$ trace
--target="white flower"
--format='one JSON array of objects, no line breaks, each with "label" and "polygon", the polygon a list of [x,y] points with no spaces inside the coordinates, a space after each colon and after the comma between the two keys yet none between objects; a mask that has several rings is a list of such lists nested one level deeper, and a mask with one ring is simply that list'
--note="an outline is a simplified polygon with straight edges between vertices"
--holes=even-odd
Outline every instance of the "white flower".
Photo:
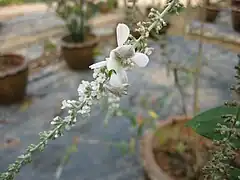
[{"label": "white flower", "polygon": [[134,66],[132,65],[136,64],[140,67],[144,67],[148,64],[149,60],[148,56],[145,54],[137,52],[135,52],[135,49],[133,45],[126,45],[124,44],[127,40],[130,34],[130,30],[127,25],[123,24],[118,24],[117,28],[116,29],[117,41],[118,47],[114,49],[110,52],[110,57],[105,59],[107,60],[105,61],[99,62],[94,64],[89,67],[92,69],[101,68],[105,66],[107,67],[108,71],[113,70],[116,72],[112,74],[110,78],[109,84],[115,88],[122,88],[126,87],[128,81],[127,74],[125,70],[126,67]]},{"label": "white flower", "polygon": [[64,100],[62,101],[62,105],[61,109],[70,108],[73,106],[69,103],[69,100]]}]

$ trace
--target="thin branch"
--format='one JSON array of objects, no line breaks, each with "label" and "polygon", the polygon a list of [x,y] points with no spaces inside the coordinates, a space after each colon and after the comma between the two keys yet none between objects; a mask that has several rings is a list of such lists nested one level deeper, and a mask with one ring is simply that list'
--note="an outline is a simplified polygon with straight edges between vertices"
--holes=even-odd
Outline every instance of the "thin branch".
[{"label": "thin branch", "polygon": [[182,106],[182,110],[185,116],[187,116],[186,102],[185,98],[185,94],[183,89],[181,85],[180,84],[178,74],[178,70],[179,69],[175,68],[173,70],[174,75],[174,79],[175,85],[178,89],[181,97]]}]

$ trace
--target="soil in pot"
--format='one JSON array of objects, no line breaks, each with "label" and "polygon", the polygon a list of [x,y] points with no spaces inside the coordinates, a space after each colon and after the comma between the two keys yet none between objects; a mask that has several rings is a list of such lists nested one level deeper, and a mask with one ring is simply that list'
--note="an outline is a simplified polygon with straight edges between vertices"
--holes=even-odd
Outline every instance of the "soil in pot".
[{"label": "soil in pot", "polygon": [[[160,130],[156,132],[153,147],[153,153],[156,161],[160,168],[166,172],[173,180],[202,180],[203,178],[201,174],[201,169],[204,165],[210,159],[211,155],[209,151],[213,147],[211,143],[205,139],[199,136],[196,140],[196,135],[190,128],[185,128],[185,121],[181,122],[176,122],[169,125],[160,129]],[[201,164],[199,168],[196,168],[196,152],[201,158]],[[196,141],[199,145],[197,151],[196,148]]]},{"label": "soil in pot", "polygon": [[203,19],[207,22],[210,22],[211,23],[215,21],[220,11],[218,7],[213,5],[208,5],[206,8],[205,13],[206,13],[204,18],[206,19]]},{"label": "soil in pot", "polygon": [[[238,32],[240,32],[240,0],[232,0],[232,8],[233,6],[232,13],[232,19],[233,29]],[[237,10],[239,11],[236,11]]]},{"label": "soil in pot", "polygon": [[92,65],[94,62],[94,48],[96,47],[99,40],[95,35],[89,35],[85,38],[85,42],[81,43],[74,43],[71,37],[72,36],[67,36],[63,37],[62,42],[62,53],[63,57],[70,68],[76,70],[88,70],[90,65]]},{"label": "soil in pot", "polygon": [[238,32],[240,32],[240,12],[232,11],[232,17],[233,29]]},{"label": "soil in pot", "polygon": [[19,102],[23,100],[25,95],[26,88],[28,79],[28,67],[25,58],[19,55],[9,54],[0,55],[0,104],[10,104]]}]

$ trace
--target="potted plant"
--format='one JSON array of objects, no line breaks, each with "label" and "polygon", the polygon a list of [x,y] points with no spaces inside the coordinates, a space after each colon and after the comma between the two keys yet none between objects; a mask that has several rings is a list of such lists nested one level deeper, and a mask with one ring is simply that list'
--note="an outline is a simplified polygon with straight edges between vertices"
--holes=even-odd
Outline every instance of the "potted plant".
[{"label": "potted plant", "polygon": [[61,41],[61,47],[62,55],[68,65],[72,69],[83,69],[81,70],[89,69],[89,66],[94,63],[93,57],[94,53],[94,49],[99,41],[99,38],[91,32],[91,29],[88,23],[88,19],[92,17],[97,11],[96,5],[90,2],[86,2],[82,0],[78,3],[77,1],[61,1],[59,0],[57,4],[56,12],[65,22],[67,28],[69,32],[69,34],[63,37]]},{"label": "potted plant", "polygon": [[234,30],[238,31],[239,33],[240,31],[240,1],[238,0],[232,0],[232,9],[233,7],[232,12],[232,22]]},{"label": "potted plant", "polygon": [[26,60],[23,56],[14,54],[0,54],[0,104],[10,104],[14,103],[19,102],[24,99],[28,78],[28,66]]},{"label": "potted plant", "polygon": [[100,2],[98,2],[99,9],[101,13],[105,14],[109,12],[113,9],[118,7],[118,3],[117,0],[100,0]]},{"label": "potted plant", "polygon": [[[206,1],[205,14],[202,15],[204,15],[204,19],[206,22],[210,22],[211,23],[215,21],[220,11],[218,5],[218,3],[212,3],[208,0]],[[200,13],[201,15],[201,12]]]},{"label": "potted plant", "polygon": [[[148,131],[143,137],[141,144],[141,157],[143,161],[144,168],[146,172],[146,176],[152,180],[158,180],[165,179],[163,180],[184,179],[203,179],[201,172],[201,170],[207,162],[210,159],[211,155],[208,151],[213,149],[211,142],[204,138],[196,135],[194,131],[189,128],[185,127],[185,123],[191,119],[191,117],[185,116],[174,116],[158,124],[155,131]],[[201,158],[200,164],[197,159],[197,158]],[[200,144],[200,146],[196,146],[196,142]]]}]

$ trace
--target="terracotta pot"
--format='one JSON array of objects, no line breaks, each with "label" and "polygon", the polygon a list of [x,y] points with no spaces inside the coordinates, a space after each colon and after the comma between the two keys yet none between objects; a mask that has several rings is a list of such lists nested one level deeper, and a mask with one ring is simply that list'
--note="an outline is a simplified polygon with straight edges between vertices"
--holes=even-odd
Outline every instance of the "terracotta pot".
[{"label": "terracotta pot", "polygon": [[110,11],[110,9],[107,3],[101,3],[99,9],[100,7],[100,12],[104,14],[111,12]]},{"label": "terracotta pot", "polygon": [[5,104],[3,105],[11,104],[19,102],[23,100],[25,95],[28,78],[28,66],[26,61],[24,57],[20,55],[10,54],[4,54],[0,56],[0,104]]},{"label": "terracotta pot", "polygon": [[213,6],[211,8],[211,5],[207,7],[206,8],[205,14],[206,12],[205,17],[205,21],[207,22],[211,22],[211,23],[215,21],[220,11],[217,7]]},{"label": "terracotta pot", "polygon": [[232,11],[232,19],[233,29],[237,31],[238,32],[240,32],[240,12]]},{"label": "terracotta pot", "polygon": [[[235,11],[233,8],[232,13],[232,19],[233,29],[237,31],[238,32],[240,32],[240,11]],[[240,10],[240,0],[232,0],[232,7],[238,10]]]},{"label": "terracotta pot", "polygon": [[87,35],[86,41],[82,43],[75,43],[71,41],[71,36],[66,36],[62,38],[62,42],[61,47],[62,55],[69,67],[74,70],[85,70],[89,69],[89,66],[94,63],[94,56],[93,58],[94,53],[94,49],[97,45],[99,41],[99,39],[97,36],[93,35],[89,35],[88,37]]},{"label": "terracotta pot", "polygon": [[232,0],[231,2],[232,6],[239,7],[240,7],[240,0]]},{"label": "terracotta pot", "polygon": [[[145,175],[151,180],[173,180],[169,175],[165,173],[157,163],[155,159],[155,157],[153,151],[154,148],[153,143],[155,136],[155,131],[147,131],[144,135],[141,141],[140,152],[143,164],[144,169],[145,171]],[[175,117],[172,117],[164,121],[160,121],[159,125],[158,123],[157,125],[157,129],[159,129],[168,126],[177,122],[183,122],[187,121],[191,119],[191,117],[179,116]]]}]

